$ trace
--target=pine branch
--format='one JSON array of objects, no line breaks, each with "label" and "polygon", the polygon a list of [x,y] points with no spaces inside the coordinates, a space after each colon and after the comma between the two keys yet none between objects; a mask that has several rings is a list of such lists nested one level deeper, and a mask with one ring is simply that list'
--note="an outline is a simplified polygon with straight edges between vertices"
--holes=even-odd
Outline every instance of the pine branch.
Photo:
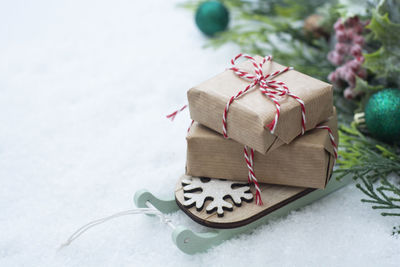
[{"label": "pine branch", "polygon": [[[323,4],[328,5],[336,2],[334,0],[326,1],[286,0],[282,1],[272,0],[247,1],[235,0],[226,0],[222,2],[228,6],[231,14],[232,25],[230,29],[217,35],[209,41],[207,46],[218,47],[227,43],[233,43],[239,46],[244,53],[266,55],[271,54],[278,59],[280,63],[293,67],[299,71],[323,80],[326,80],[329,73],[333,70],[333,66],[326,60],[326,56],[330,49],[330,44],[327,39],[322,37],[318,38],[311,37],[303,28],[304,21],[309,15],[317,13]],[[337,15],[332,9],[326,9],[323,15],[326,21],[330,20],[329,30],[333,20],[331,17]],[[191,1],[187,6],[192,7],[196,1]]]},{"label": "pine branch", "polygon": [[400,174],[400,158],[397,152],[400,149],[396,146],[389,146],[374,139],[366,137],[359,132],[353,123],[350,127],[340,126],[340,140],[341,140],[339,152],[340,158],[338,162],[340,169],[336,170],[340,177],[349,174],[353,175],[354,179],[361,181],[355,186],[365,194],[367,198],[361,200],[362,202],[373,204],[372,208],[379,210],[390,210],[390,212],[380,212],[384,216],[400,216],[400,192],[399,175],[396,181],[389,181],[387,177],[391,174]]}]

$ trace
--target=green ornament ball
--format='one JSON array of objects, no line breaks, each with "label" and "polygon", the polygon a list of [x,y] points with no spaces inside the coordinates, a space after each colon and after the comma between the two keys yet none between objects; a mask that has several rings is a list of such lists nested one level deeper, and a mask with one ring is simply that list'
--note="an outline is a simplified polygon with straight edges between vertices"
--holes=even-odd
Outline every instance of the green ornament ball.
[{"label": "green ornament ball", "polygon": [[217,1],[206,1],[199,5],[195,15],[195,21],[198,28],[206,35],[210,37],[219,32],[223,31],[227,28],[229,20],[229,11],[221,2]]},{"label": "green ornament ball", "polygon": [[400,140],[400,89],[385,89],[372,95],[368,101],[365,110],[365,117],[366,125],[370,134],[377,138],[387,142],[394,142]]}]

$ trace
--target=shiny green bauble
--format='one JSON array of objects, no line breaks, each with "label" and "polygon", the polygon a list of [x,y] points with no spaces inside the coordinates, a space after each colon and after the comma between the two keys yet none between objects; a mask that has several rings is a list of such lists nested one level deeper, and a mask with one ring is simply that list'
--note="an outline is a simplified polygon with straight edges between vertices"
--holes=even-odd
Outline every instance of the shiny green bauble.
[{"label": "shiny green bauble", "polygon": [[366,125],[368,129],[369,133],[375,137],[382,140],[387,142],[391,142],[400,141],[400,89],[385,89],[376,93],[370,97],[365,108],[365,117]]},{"label": "shiny green bauble", "polygon": [[223,31],[227,28],[229,20],[229,14],[228,10],[221,2],[217,1],[206,1],[199,5],[198,9],[197,9],[195,17],[195,21],[197,26],[204,34],[208,36],[212,36],[217,33]]}]

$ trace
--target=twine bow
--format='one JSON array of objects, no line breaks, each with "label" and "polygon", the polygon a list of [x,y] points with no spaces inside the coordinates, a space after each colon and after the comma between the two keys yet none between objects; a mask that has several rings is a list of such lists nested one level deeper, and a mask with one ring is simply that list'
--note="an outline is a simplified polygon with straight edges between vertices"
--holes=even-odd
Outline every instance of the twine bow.
[{"label": "twine bow", "polygon": [[[295,99],[301,105],[301,123],[302,125],[301,134],[304,134],[306,121],[305,114],[305,106],[303,101],[297,96],[291,93],[289,89],[284,82],[271,79],[283,73],[293,69],[292,67],[287,67],[281,70],[276,71],[271,74],[264,74],[262,68],[266,62],[272,61],[272,56],[268,56],[264,57],[261,63],[257,63],[254,58],[246,54],[239,54],[231,60],[232,67],[229,69],[234,71],[236,75],[251,82],[245,89],[240,91],[235,95],[230,98],[225,107],[223,115],[223,134],[225,138],[228,138],[227,131],[227,117],[230,105],[236,100],[258,85],[261,92],[275,103],[276,113],[273,121],[265,126],[274,134],[280,115],[280,106],[279,99],[287,95]],[[246,72],[236,67],[236,62],[242,57],[250,60],[254,68],[254,74]]]},{"label": "twine bow", "polygon": [[[235,95],[230,98],[225,107],[222,120],[223,124],[223,136],[228,139],[227,130],[227,117],[230,105],[237,99],[241,97],[245,94],[250,91],[258,85],[261,92],[275,103],[276,111],[273,121],[265,126],[274,134],[280,115],[280,106],[279,99],[285,96],[289,96],[295,99],[300,104],[301,110],[301,134],[304,134],[306,121],[305,114],[305,106],[303,101],[297,96],[291,93],[289,89],[284,82],[271,79],[283,73],[293,69],[292,67],[287,67],[270,74],[264,74],[262,68],[266,62],[272,61],[272,56],[268,56],[264,57],[261,63],[257,63],[255,59],[249,55],[241,53],[231,60],[232,67],[230,69],[238,76],[251,82],[245,89],[240,91]],[[256,205],[262,205],[261,190],[254,172],[254,150],[245,146],[244,149],[244,157],[249,171],[248,174],[248,179],[249,183],[254,183],[256,190]],[[254,68],[254,74],[249,73],[240,69],[236,66],[236,62],[242,57],[250,60]]]}]

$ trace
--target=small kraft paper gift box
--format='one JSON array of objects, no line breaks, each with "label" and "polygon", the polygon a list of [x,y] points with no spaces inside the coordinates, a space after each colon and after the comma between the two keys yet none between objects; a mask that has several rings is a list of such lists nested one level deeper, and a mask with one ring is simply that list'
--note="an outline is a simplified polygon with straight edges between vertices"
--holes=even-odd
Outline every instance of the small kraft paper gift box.
[{"label": "small kraft paper gift box", "polygon": [[[255,152],[254,157],[254,171],[257,177],[259,183],[265,183],[286,185],[313,188],[324,188],[330,178],[335,160],[335,148],[338,143],[337,123],[336,110],[334,113],[326,122],[320,124],[322,128],[316,128],[295,139],[289,144],[285,144],[274,150],[266,154]],[[220,134],[205,127],[199,123],[195,122],[190,129],[187,138],[187,158],[186,173],[192,176],[229,179],[230,180],[247,181],[249,171],[243,156],[243,145],[231,139],[226,139]],[[331,143],[334,137],[335,146]],[[332,136],[327,128],[328,126],[331,130]]]},{"label": "small kraft paper gift box", "polygon": [[[191,118],[199,123],[263,154],[273,150],[282,145],[289,143],[303,132],[314,128],[318,124],[328,119],[332,114],[333,94],[331,85],[274,62],[271,57],[262,57],[258,56],[252,57],[240,54],[231,61],[233,67],[193,88],[188,91],[188,100]],[[237,65],[236,60],[242,57],[249,59]]]}]

